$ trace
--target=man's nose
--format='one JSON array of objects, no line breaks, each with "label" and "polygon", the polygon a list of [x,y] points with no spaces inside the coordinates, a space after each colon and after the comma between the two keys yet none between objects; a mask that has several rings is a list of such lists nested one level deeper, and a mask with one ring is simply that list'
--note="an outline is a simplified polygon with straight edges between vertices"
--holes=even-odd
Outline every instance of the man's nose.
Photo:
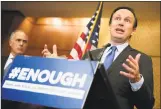
[{"label": "man's nose", "polygon": [[119,26],[124,26],[124,21],[122,20],[119,21]]},{"label": "man's nose", "polygon": [[23,45],[23,41],[20,41],[20,45],[22,46]]}]

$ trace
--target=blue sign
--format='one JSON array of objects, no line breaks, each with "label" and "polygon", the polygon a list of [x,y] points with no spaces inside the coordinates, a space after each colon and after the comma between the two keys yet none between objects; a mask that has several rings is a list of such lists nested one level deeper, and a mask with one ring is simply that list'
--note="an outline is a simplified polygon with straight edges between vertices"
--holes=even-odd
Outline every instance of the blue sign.
[{"label": "blue sign", "polygon": [[48,58],[37,57],[25,56],[17,56],[14,60],[14,61],[11,67],[8,71],[7,74],[2,82],[2,99],[6,99],[16,101],[25,102],[29,103],[42,105],[50,107],[63,108],[73,108],[78,109],[83,108],[83,106],[86,100],[94,75],[97,66],[97,62],[91,61],[93,62],[87,61],[80,61],[64,59]]}]

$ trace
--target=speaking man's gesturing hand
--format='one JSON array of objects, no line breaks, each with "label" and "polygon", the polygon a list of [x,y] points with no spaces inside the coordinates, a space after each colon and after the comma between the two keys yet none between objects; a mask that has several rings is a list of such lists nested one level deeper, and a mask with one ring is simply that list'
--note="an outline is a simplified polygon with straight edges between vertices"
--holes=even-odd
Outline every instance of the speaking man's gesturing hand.
[{"label": "speaking man's gesturing hand", "polygon": [[120,71],[120,74],[128,78],[129,78],[129,79],[131,83],[135,83],[139,81],[140,81],[141,78],[139,70],[139,62],[141,54],[139,53],[138,53],[135,58],[135,60],[130,54],[128,57],[126,60],[126,61],[128,64],[128,65],[124,63],[121,65],[128,71],[126,72]]}]

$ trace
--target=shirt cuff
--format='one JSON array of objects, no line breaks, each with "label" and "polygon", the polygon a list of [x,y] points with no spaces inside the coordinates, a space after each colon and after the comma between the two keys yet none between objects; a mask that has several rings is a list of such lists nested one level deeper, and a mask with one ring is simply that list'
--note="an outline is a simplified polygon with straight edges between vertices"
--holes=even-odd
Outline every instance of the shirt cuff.
[{"label": "shirt cuff", "polygon": [[142,75],[140,73],[141,79],[141,80],[135,83],[132,83],[129,81],[130,82],[132,91],[134,91],[134,92],[139,90],[141,87],[144,81],[144,79]]}]

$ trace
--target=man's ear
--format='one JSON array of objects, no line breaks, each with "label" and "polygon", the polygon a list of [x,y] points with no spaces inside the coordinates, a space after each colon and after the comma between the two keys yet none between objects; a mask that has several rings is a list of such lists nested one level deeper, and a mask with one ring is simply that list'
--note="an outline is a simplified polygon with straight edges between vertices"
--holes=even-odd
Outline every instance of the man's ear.
[{"label": "man's ear", "polygon": [[131,36],[136,32],[136,28],[133,28],[133,30],[131,34]]},{"label": "man's ear", "polygon": [[9,40],[9,46],[13,45],[12,44],[12,42],[10,38]]},{"label": "man's ear", "polygon": [[133,28],[133,32],[137,31],[136,30],[136,28]]},{"label": "man's ear", "polygon": [[111,23],[109,26],[109,32],[111,29]]}]

